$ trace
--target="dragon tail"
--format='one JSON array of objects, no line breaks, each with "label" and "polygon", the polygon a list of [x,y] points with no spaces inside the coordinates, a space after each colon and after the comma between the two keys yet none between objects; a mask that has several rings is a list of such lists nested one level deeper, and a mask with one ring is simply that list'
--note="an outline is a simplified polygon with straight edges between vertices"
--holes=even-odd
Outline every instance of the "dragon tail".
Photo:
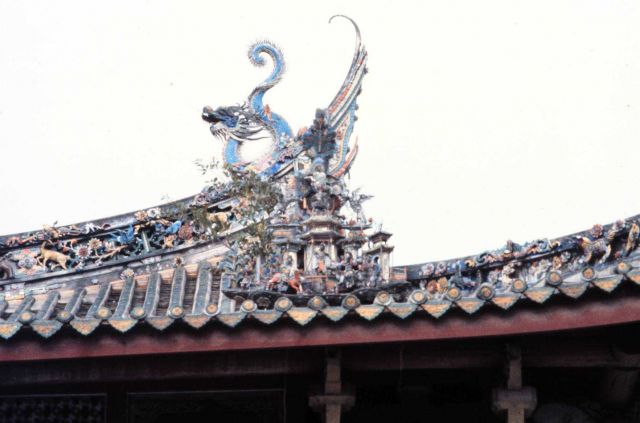
[{"label": "dragon tail", "polygon": [[265,66],[266,62],[263,54],[267,55],[272,59],[274,67],[270,75],[260,84],[255,88],[249,96],[248,101],[250,106],[254,111],[263,116],[267,115],[263,102],[263,95],[280,81],[285,70],[285,63],[283,55],[280,49],[274,44],[268,41],[261,41],[252,45],[248,52],[249,59],[254,66],[260,67]]}]

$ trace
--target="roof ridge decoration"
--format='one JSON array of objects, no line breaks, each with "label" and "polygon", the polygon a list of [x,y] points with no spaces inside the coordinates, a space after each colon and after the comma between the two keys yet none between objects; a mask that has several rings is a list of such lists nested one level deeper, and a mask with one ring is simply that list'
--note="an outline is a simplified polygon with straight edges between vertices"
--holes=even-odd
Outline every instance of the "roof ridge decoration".
[{"label": "roof ridge decoration", "polygon": [[[285,69],[284,57],[280,49],[274,44],[268,41],[262,41],[254,44],[249,50],[248,55],[252,64],[261,67],[267,63],[262,55],[270,57],[273,63],[273,71],[263,82],[253,89],[245,102],[240,105],[213,108],[208,106],[203,109],[202,118],[211,124],[210,128],[213,135],[224,143],[224,160],[225,164],[239,168],[251,170],[264,175],[270,176],[290,167],[294,159],[303,151],[310,151],[310,139],[314,137],[313,128],[301,128],[294,137],[286,120],[271,110],[270,106],[263,103],[264,94],[276,85],[281,79]],[[338,17],[346,19],[352,23],[356,32],[356,45],[351,65],[342,85],[328,107],[318,110],[326,121],[327,128],[334,136],[329,150],[315,153],[326,156],[330,163],[327,174],[336,177],[342,175],[349,169],[357,151],[357,146],[350,147],[350,139],[356,119],[357,98],[360,93],[362,81],[366,72],[367,53],[361,42],[360,30],[352,19],[343,15],[334,15],[329,22]],[[253,157],[248,151],[254,144],[267,143],[266,152]]]},{"label": "roof ridge decoration", "polygon": [[[124,333],[143,322],[160,331],[180,320],[196,329],[216,321],[233,328],[249,317],[268,325],[285,318],[304,326],[321,316],[336,322],[353,315],[370,321],[388,313],[403,319],[419,313],[437,318],[455,308],[471,314],[488,305],[507,310],[520,301],[543,303],[553,296],[581,297],[589,288],[612,293],[625,279],[640,285],[639,216],[606,226],[596,225],[588,231],[552,240],[542,239],[522,245],[509,241],[500,249],[458,259],[400,267],[391,266],[390,234],[364,215],[363,204],[371,197],[348,187],[344,179],[357,153],[357,142],[350,141],[356,119],[357,100],[366,70],[367,55],[356,23],[345,16],[357,30],[355,54],[344,82],[327,108],[317,110],[312,124],[293,135],[286,121],[263,103],[263,95],[279,81],[285,68],[281,51],[269,41],[252,45],[248,56],[255,65],[265,65],[265,54],[272,59],[274,68],[267,79],[251,91],[244,105],[203,109],[202,116],[215,138],[223,140],[225,164],[238,175],[251,175],[279,191],[276,207],[259,215],[259,223],[269,229],[269,248],[261,253],[251,247],[253,241],[240,215],[253,193],[234,196],[230,187],[213,186],[192,197],[169,204],[80,225],[50,226],[36,232],[0,237],[0,337],[10,338],[24,326],[47,338],[67,325],[86,336],[102,325]],[[199,224],[194,213],[204,211],[215,232]],[[253,144],[266,144],[257,149],[264,154],[252,154]]]}]

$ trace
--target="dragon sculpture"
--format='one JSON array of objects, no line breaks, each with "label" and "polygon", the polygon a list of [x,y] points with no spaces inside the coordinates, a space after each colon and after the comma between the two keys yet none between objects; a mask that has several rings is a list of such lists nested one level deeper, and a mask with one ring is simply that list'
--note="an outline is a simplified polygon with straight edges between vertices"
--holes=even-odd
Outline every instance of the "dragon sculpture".
[{"label": "dragon sculpture", "polygon": [[[264,66],[266,62],[263,55],[270,56],[274,66],[270,75],[252,91],[245,102],[241,105],[213,108],[207,106],[203,109],[202,118],[209,123],[212,134],[224,143],[224,161],[226,165],[253,171],[263,176],[269,177],[289,168],[296,156],[306,149],[306,141],[315,135],[309,129],[303,128],[294,136],[287,121],[263,103],[264,94],[280,81],[285,69],[285,64],[282,53],[275,45],[267,41],[255,43],[249,50],[248,55],[251,62],[256,66]],[[342,15],[335,15],[329,21],[336,17],[341,17],[350,21],[354,26],[356,33],[356,47],[350,69],[339,91],[326,109],[318,110],[315,116],[322,116],[328,131],[335,134],[335,145],[329,157],[323,158],[329,163],[329,175],[339,177],[348,170],[357,152],[357,141],[351,147],[350,139],[356,119],[357,101],[363,78],[366,73],[367,52],[361,43],[359,28],[352,19]]]}]

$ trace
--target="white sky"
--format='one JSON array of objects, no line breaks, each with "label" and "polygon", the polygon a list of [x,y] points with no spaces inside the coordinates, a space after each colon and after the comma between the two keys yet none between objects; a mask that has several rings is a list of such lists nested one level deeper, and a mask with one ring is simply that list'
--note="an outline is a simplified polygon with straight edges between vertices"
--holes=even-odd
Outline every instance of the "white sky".
[{"label": "white sky", "polygon": [[499,247],[509,238],[517,242],[563,235],[640,212],[638,174],[640,119],[640,3],[635,1],[384,1],[250,2],[0,1],[0,234],[29,230],[57,221],[64,224],[104,217],[160,204],[163,194],[175,200],[199,191],[204,181],[192,161],[221,153],[221,148],[199,116],[203,105],[220,106],[241,102],[269,70],[252,68],[245,55],[250,42],[266,37],[281,46],[288,63],[288,75],[265,99],[274,111],[287,118],[294,131],[312,122],[316,107],[325,107],[338,89],[351,61],[354,33],[345,21],[326,22],[333,13],[347,14],[359,23],[370,57],[356,130],[362,148],[352,172],[352,185],[376,196],[367,205],[368,214],[384,221],[385,229],[394,232],[396,265],[455,257]]}]

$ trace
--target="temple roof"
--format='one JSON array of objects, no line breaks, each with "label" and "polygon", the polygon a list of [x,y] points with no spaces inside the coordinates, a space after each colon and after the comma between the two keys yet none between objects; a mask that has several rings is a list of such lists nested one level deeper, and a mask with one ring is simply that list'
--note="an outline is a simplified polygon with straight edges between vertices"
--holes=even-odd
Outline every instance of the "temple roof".
[{"label": "temple roof", "polygon": [[[269,326],[287,320],[305,326],[315,319],[331,322],[353,319],[375,320],[388,314],[404,320],[410,316],[431,319],[446,319],[446,314],[456,309],[462,310],[472,319],[484,309],[497,307],[508,311],[522,303],[539,303],[539,312],[544,314],[544,304],[558,296],[579,300],[592,290],[611,293],[623,284],[640,285],[640,254],[637,249],[638,226],[635,217],[606,226],[595,225],[591,230],[550,241],[543,240],[521,245],[509,243],[503,248],[473,256],[446,261],[393,268],[390,279],[374,287],[362,287],[346,293],[296,293],[259,289],[221,289],[221,271],[219,265],[227,248],[223,241],[189,242],[136,257],[116,260],[108,266],[87,267],[78,271],[62,270],[38,276],[17,276],[2,281],[0,335],[7,340],[20,331],[34,332],[46,339],[67,326],[84,335],[88,335],[101,325],[107,325],[119,332],[127,332],[142,324],[162,331],[179,320],[196,329],[209,325],[222,325],[240,329],[244,320],[256,320]],[[100,240],[108,231],[85,235]],[[29,249],[21,246],[15,251],[23,253]],[[228,299],[221,303],[220,295]]]},{"label": "temple roof", "polygon": [[[279,82],[284,66],[281,50],[269,42],[256,43],[248,53],[253,64],[264,65],[263,54],[271,57],[274,67],[272,74],[252,91],[242,106],[205,107],[202,116],[215,138],[223,142],[225,164],[231,169],[231,182],[211,186],[191,198],[110,218],[0,237],[0,338],[9,339],[20,333],[34,332],[44,338],[69,332],[66,327],[87,337],[103,325],[123,334],[144,326],[163,331],[181,321],[195,330],[208,326],[223,325],[241,332],[244,321],[254,320],[266,325],[285,325],[287,321],[303,326],[324,320],[328,327],[358,320],[379,322],[394,316],[404,321],[419,319],[443,319],[458,310],[472,320],[491,307],[508,313],[530,304],[540,304],[538,311],[543,316],[552,298],[566,297],[586,303],[603,302],[616,295],[594,297],[589,290],[611,294],[622,285],[640,285],[639,216],[556,239],[543,239],[521,244],[508,241],[505,246],[468,257],[396,267],[391,266],[391,235],[365,215],[363,204],[370,196],[349,188],[344,178],[358,152],[358,143],[351,140],[367,57],[355,22],[356,50],[345,81],[328,107],[318,109],[311,125],[294,134],[286,121],[262,103],[263,94]],[[254,142],[267,142],[261,157],[252,157],[244,148]],[[253,203],[265,198],[274,200],[256,212]],[[631,287],[628,295],[638,295]]]}]

